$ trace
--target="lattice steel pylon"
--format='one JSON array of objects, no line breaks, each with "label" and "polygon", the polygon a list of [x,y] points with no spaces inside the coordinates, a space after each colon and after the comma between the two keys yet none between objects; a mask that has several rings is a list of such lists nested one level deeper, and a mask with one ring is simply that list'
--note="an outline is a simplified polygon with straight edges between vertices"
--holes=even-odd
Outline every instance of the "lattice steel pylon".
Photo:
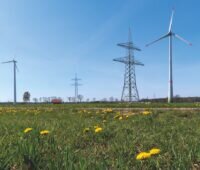
[{"label": "lattice steel pylon", "polygon": [[115,59],[112,61],[115,61],[120,62],[125,64],[125,65],[124,83],[122,93],[121,100],[124,101],[130,102],[139,101],[139,95],[136,83],[135,65],[145,66],[142,63],[134,59],[134,50],[139,51],[141,51],[141,49],[140,49],[133,44],[131,35],[131,31],[129,28],[129,38],[128,42],[124,43],[121,43],[117,44],[117,45],[126,49],[128,53],[128,55],[124,57]]},{"label": "lattice steel pylon", "polygon": [[77,76],[77,74],[75,74],[75,78],[71,80],[74,81],[74,84],[71,85],[75,87],[75,94],[74,99],[76,103],[78,100],[78,94],[79,96],[78,91],[78,87],[82,85],[78,83],[81,79],[80,80]]}]

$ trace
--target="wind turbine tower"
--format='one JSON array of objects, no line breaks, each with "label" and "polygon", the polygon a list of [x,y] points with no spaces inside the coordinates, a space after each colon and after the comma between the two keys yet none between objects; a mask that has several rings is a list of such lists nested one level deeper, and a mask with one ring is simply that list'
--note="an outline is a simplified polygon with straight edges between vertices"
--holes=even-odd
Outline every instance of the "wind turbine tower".
[{"label": "wind turbine tower", "polygon": [[129,37],[128,42],[124,43],[122,43],[116,44],[119,46],[126,49],[128,54],[124,57],[115,59],[113,61],[119,62],[125,64],[124,84],[123,87],[121,99],[123,101],[133,102],[134,101],[139,101],[139,95],[136,83],[136,81],[135,66],[138,65],[145,66],[142,63],[134,59],[134,51],[141,51],[139,48],[134,45],[132,41],[131,32],[130,27],[129,30]]},{"label": "wind turbine tower", "polygon": [[13,63],[13,68],[14,78],[14,82],[13,80],[14,84],[14,99],[13,104],[16,104],[17,102],[17,96],[16,92],[17,94],[16,89],[16,71],[18,68],[17,67],[17,63],[16,65],[17,61],[13,59],[13,60],[5,62],[2,62],[2,64]]},{"label": "wind turbine tower", "polygon": [[71,80],[75,81],[74,82],[74,84],[72,84],[75,88],[75,102],[79,101],[78,100],[78,86],[81,86],[81,84],[77,83],[82,79],[77,78],[77,74],[75,74],[75,78]]},{"label": "wind turbine tower", "polygon": [[165,38],[169,38],[169,76],[168,93],[168,103],[172,103],[173,101],[173,79],[172,62],[172,43],[173,37],[177,37],[176,38],[191,46],[192,44],[183,38],[172,31],[172,27],[174,12],[174,10],[172,10],[172,13],[169,26],[168,33],[156,40],[146,45],[147,46],[149,46]]}]

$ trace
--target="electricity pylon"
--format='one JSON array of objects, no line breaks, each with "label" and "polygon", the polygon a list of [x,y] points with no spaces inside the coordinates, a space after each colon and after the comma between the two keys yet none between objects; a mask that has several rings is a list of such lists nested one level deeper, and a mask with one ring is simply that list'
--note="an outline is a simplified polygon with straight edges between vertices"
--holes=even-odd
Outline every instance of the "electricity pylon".
[{"label": "electricity pylon", "polygon": [[136,82],[135,65],[145,66],[142,63],[134,59],[134,50],[139,51],[141,51],[141,49],[140,49],[133,44],[131,36],[131,31],[129,28],[129,38],[128,42],[124,43],[121,43],[117,44],[117,45],[126,49],[128,53],[128,55],[124,57],[115,59],[112,61],[115,61],[120,62],[125,64],[124,84],[123,87],[121,99],[123,101],[133,102],[134,101],[139,101],[139,95]]},{"label": "electricity pylon", "polygon": [[71,80],[75,81],[74,82],[74,84],[72,84],[75,88],[75,102],[79,101],[78,100],[78,86],[81,86],[81,84],[77,83],[82,79],[77,78],[77,74],[75,74],[75,78]]}]

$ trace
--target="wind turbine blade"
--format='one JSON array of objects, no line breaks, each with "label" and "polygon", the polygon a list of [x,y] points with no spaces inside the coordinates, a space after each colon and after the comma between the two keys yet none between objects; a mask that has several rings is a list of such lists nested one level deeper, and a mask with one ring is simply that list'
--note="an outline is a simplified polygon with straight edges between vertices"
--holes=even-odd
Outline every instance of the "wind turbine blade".
[{"label": "wind turbine blade", "polygon": [[172,28],[173,18],[174,14],[174,10],[172,10],[172,14],[170,19],[169,30],[167,31],[171,32]]},{"label": "wind turbine blade", "polygon": [[146,45],[146,47],[147,47],[165,38],[169,36],[169,34],[167,34],[154,41]]},{"label": "wind turbine blade", "polygon": [[6,62],[2,62],[2,64],[11,63],[14,61],[8,61]]},{"label": "wind turbine blade", "polygon": [[175,37],[187,44],[191,46],[192,46],[192,43],[191,43],[180,36],[176,34],[174,34]]}]

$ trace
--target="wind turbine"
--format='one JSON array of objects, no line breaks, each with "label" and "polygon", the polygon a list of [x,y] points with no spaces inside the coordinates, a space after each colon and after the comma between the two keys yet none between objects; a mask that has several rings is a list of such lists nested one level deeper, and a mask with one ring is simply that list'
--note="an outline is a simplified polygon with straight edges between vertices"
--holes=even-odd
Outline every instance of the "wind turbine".
[{"label": "wind turbine", "polygon": [[169,26],[168,33],[156,40],[146,45],[147,46],[149,46],[165,38],[169,37],[169,76],[168,93],[168,103],[174,102],[173,101],[173,85],[172,68],[172,43],[173,37],[177,37],[176,38],[191,46],[193,44],[191,43],[180,36],[176,34],[172,31],[172,27],[174,12],[174,10],[172,10],[172,13]]},{"label": "wind turbine", "polygon": [[13,60],[5,62],[2,62],[2,64],[13,63],[14,69],[14,73],[13,71],[14,75],[14,99],[13,104],[16,104],[17,100],[16,93],[16,70],[18,69],[16,64],[17,62],[17,61],[13,59]]}]

